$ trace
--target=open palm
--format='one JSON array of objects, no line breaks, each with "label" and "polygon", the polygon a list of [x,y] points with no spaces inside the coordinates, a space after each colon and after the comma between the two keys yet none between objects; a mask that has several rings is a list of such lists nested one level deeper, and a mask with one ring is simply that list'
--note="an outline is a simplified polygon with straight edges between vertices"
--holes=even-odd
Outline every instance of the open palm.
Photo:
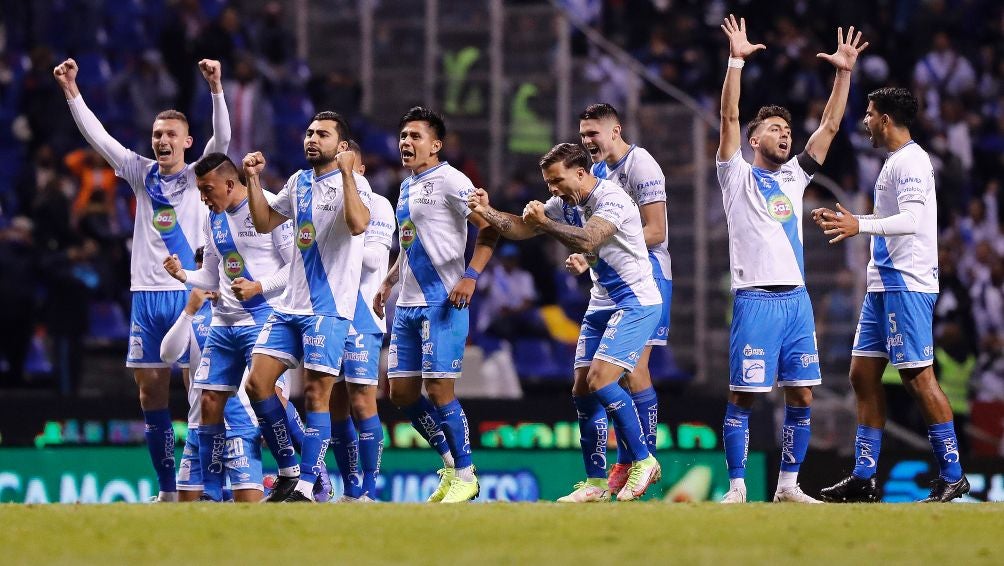
[{"label": "open palm", "polygon": [[832,64],[836,69],[844,71],[851,71],[855,64],[857,57],[863,50],[869,46],[868,42],[861,43],[861,33],[859,30],[856,35],[854,25],[849,28],[845,41],[842,27],[838,27],[838,46],[836,51],[832,54],[818,53],[817,57],[826,60]]},{"label": "open palm", "polygon": [[738,23],[732,14],[724,20],[724,24],[720,26],[729,39],[730,45],[730,56],[744,59],[751,54],[755,52],[766,48],[765,44],[751,44],[747,38],[745,19],[741,17]]}]

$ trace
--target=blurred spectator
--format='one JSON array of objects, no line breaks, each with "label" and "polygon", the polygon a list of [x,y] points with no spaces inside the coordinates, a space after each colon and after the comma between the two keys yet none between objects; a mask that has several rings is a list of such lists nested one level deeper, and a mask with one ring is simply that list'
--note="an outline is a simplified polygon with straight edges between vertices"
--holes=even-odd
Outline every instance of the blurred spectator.
[{"label": "blurred spectator", "polygon": [[0,325],[0,388],[24,384],[24,365],[34,327],[35,315],[35,294],[39,277],[36,251],[32,239],[32,222],[27,217],[19,216],[13,219],[9,227],[0,230],[0,272],[0,310],[3,314],[4,323]]},{"label": "blurred spectator", "polygon": [[947,96],[957,96],[970,94],[976,88],[976,74],[970,61],[954,49],[951,38],[945,30],[939,30],[934,35],[932,41],[932,50],[921,58],[914,67],[914,82],[918,97],[925,107],[926,118],[938,122],[942,99]]},{"label": "blurred spectator", "polygon": [[[108,87],[111,94],[115,95],[124,94],[131,106],[132,127],[138,132],[147,132],[159,112],[174,107],[179,91],[177,82],[166,69],[160,52],[154,49],[148,49],[137,59],[131,59],[128,65],[114,77]],[[140,153],[149,147],[149,140],[141,139],[132,149]]]},{"label": "blurred spectator", "polygon": [[[72,206],[73,214],[77,217],[94,202],[98,202],[105,206],[110,213],[112,209],[117,189],[118,181],[114,171],[97,152],[90,147],[86,147],[68,153],[63,160],[67,170],[76,178],[78,186],[77,194]],[[147,129],[153,121],[152,117],[146,124]],[[92,197],[99,194],[99,200],[95,201]]]},{"label": "blurred spectator", "polygon": [[528,337],[547,337],[547,331],[536,308],[537,297],[534,282],[531,274],[519,266],[520,252],[515,244],[506,243],[499,248],[495,255],[497,259],[488,271],[487,284],[482,286],[482,293],[487,293],[487,299],[481,312],[478,326],[487,333],[506,340]]},{"label": "blurred spectator", "polygon": [[267,156],[271,155],[275,148],[275,141],[273,124],[273,108],[265,92],[264,85],[259,77],[253,57],[249,54],[242,54],[232,72],[232,79],[224,80],[224,91],[227,97],[231,120],[232,135],[228,154],[235,163],[240,163],[246,154],[253,151],[261,151]]},{"label": "blurred spectator", "polygon": [[442,159],[449,162],[452,166],[459,170],[467,176],[475,187],[481,188],[485,187],[484,181],[481,175],[477,162],[464,151],[464,143],[460,135],[455,131],[448,131],[443,144],[442,155]]}]

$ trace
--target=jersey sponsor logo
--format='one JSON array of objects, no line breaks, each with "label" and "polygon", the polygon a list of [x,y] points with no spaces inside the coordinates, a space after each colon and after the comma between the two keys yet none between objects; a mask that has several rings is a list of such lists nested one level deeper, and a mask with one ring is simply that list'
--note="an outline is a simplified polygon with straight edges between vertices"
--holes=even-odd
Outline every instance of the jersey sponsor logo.
[{"label": "jersey sponsor logo", "polygon": [[153,216],[153,227],[162,233],[171,231],[177,225],[177,214],[173,207],[168,206],[158,209]]},{"label": "jersey sponsor logo", "polygon": [[743,350],[744,357],[757,356],[765,356],[765,350],[761,348],[755,348],[748,344],[746,344]]},{"label": "jersey sponsor logo", "polygon": [[772,196],[768,203],[768,212],[774,219],[780,222],[784,222],[790,219],[794,213],[794,208],[789,198],[783,194]]},{"label": "jersey sponsor logo", "polygon": [[233,251],[228,253],[224,259],[224,272],[229,279],[233,280],[240,276],[244,269],[244,260],[238,251]]},{"label": "jersey sponsor logo", "polygon": [[309,221],[305,221],[299,225],[296,237],[296,244],[299,249],[304,250],[308,249],[314,243],[316,236],[316,231],[313,223]]},{"label": "jersey sponsor logo", "polygon": [[811,365],[818,365],[819,361],[819,357],[818,353],[816,354],[802,354],[800,357],[800,361],[803,368],[807,368]]},{"label": "jersey sponsor logo", "polygon": [[417,234],[414,223],[408,218],[401,226],[400,231],[400,240],[401,246],[408,250],[414,242]]},{"label": "jersey sponsor logo", "polygon": [[749,383],[762,383],[766,382],[765,364],[764,360],[748,359],[744,359],[742,363],[743,381]]}]

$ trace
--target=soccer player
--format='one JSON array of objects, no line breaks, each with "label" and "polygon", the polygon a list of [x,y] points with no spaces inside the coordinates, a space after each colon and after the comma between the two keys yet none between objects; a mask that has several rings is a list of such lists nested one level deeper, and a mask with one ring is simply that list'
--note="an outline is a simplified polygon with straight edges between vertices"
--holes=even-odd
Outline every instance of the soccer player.
[{"label": "soccer player", "polygon": [[792,158],[791,114],[781,106],[763,106],[745,131],[754,154],[752,165],[743,159],[740,150],[739,100],[742,68],[746,58],[766,46],[748,42],[745,21],[730,15],[721,27],[729,39],[730,56],[721,99],[721,126],[717,165],[728,226],[732,287],[735,293],[730,338],[730,393],[723,426],[723,438],[731,486],[722,503],[746,502],[745,467],[749,433],[748,421],[756,393],[769,392],[775,383],[784,388],[785,416],[782,428],[781,466],[774,502],[819,503],[798,488],[797,473],[807,450],[810,434],[811,387],[821,383],[812,307],[805,288],[801,221],[803,192],[825,159],[844,113],[852,69],[859,53],[866,47],[850,27],[845,41],[842,28],[838,28],[838,46],[834,54],[817,54],[837,68],[833,86],[818,128],[809,138],[804,151]]},{"label": "soccer player", "polygon": [[[445,123],[438,114],[424,107],[413,107],[399,122],[399,149],[403,166],[411,170],[413,174],[402,182],[396,213],[401,251],[374,298],[374,312],[381,318],[392,287],[400,280],[402,285],[395,310],[388,356],[391,401],[408,415],[415,428],[441,455],[445,466],[438,471],[442,481],[427,501],[449,503],[468,501],[477,497],[480,489],[472,462],[468,422],[459,401],[455,396],[455,380],[461,376],[465,344],[469,329],[469,306],[479,276],[490,259],[498,235],[479,214],[472,213],[467,204],[468,196],[474,192],[473,184],[465,175],[440,158],[446,133]],[[464,258],[469,222],[479,229],[473,255],[465,270]],[[429,399],[422,395],[423,382]]]},{"label": "soccer player", "polygon": [[886,400],[880,377],[889,362],[898,370],[905,387],[918,402],[928,427],[928,436],[941,471],[924,502],[947,502],[969,493],[970,485],[959,463],[959,450],[950,405],[937,381],[933,367],[933,311],[938,292],[937,204],[933,168],[928,154],[911,138],[910,128],[918,113],[918,102],[912,93],[902,88],[881,88],[869,94],[864,124],[874,146],[890,152],[875,183],[873,214],[856,216],[837,202],[837,212],[823,207],[812,211],[813,218],[835,244],[858,234],[871,235],[871,258],[866,270],[867,289],[852,349],[850,379],[857,401],[857,430],[855,442],[855,464],[852,474],[820,492],[822,499],[834,502],[875,501],[880,497],[874,476],[880,453],[882,433],[886,419]]},{"label": "soccer player", "polygon": [[[642,221],[644,239],[648,250],[654,276],[662,298],[663,308],[658,326],[647,342],[633,372],[626,374],[626,385],[638,410],[649,453],[655,454],[658,419],[658,399],[653,387],[648,366],[652,346],[666,346],[668,337],[672,291],[671,259],[668,248],[668,236],[665,177],[659,165],[648,151],[624,140],[617,110],[608,103],[591,104],[580,114],[579,131],[581,142],[591,157],[593,175],[613,182],[625,190],[638,207]],[[618,437],[617,461],[610,470],[608,481],[611,492],[618,492],[626,482],[631,463],[631,456],[622,439]],[[581,268],[571,270],[577,275],[585,271],[589,264],[575,257],[569,264]],[[589,310],[600,308],[599,304],[591,304]]]},{"label": "soccer player", "polygon": [[[159,482],[157,501],[177,501],[174,454],[174,436],[168,407],[170,368],[160,357],[161,340],[185,306],[188,294],[185,285],[173,279],[161,268],[158,258],[175,253],[187,269],[194,268],[194,250],[202,244],[205,218],[195,185],[195,174],[185,163],[184,152],[193,144],[185,114],[169,109],[158,114],[153,124],[151,142],[155,158],[151,160],[127,149],[110,136],[82,99],[76,83],[78,67],[72,58],[55,67],[53,74],[65,94],[74,121],[85,138],[132,188],[136,197],[136,216],[132,241],[131,278],[132,301],[129,344],[126,366],[133,368],[145,421],[147,445]],[[230,138],[229,117],[222,90],[220,63],[212,60],[201,60],[199,67],[212,92],[214,135],[206,145],[205,153],[226,152]],[[186,356],[179,359],[179,365],[188,365]]]},{"label": "soccer player", "polygon": [[[294,173],[270,205],[260,186],[260,175],[266,160],[259,151],[246,156],[243,163],[249,189],[249,202],[254,229],[267,234],[292,219],[295,230],[294,239],[297,249],[290,264],[288,285],[262,329],[254,349],[247,389],[267,443],[278,464],[280,474],[268,501],[314,502],[313,489],[318,476],[325,468],[324,459],[331,436],[330,395],[336,377],[340,375],[344,346],[356,305],[363,259],[364,235],[370,220],[369,206],[372,193],[366,178],[354,172],[355,154],[348,150],[348,126],[343,116],[329,110],[316,114],[304,133],[304,154],[311,168]],[[286,369],[298,366],[302,360],[304,366],[306,426],[300,462],[296,460],[281,402],[274,390],[276,380]]]},{"label": "soccer player", "polygon": [[[341,375],[332,390],[330,408],[332,417],[332,449],[344,484],[344,493],[338,502],[369,502],[376,499],[376,482],[383,445],[383,430],[377,410],[376,396],[379,379],[379,360],[387,323],[373,311],[372,303],[366,299],[375,295],[388,272],[389,256],[396,225],[394,208],[383,195],[372,193],[370,222],[365,233],[363,261],[359,293],[351,328],[346,341]],[[351,140],[348,147],[356,156],[355,172],[364,176],[365,167],[359,145]]]},{"label": "soccer player", "polygon": [[597,178],[590,171],[590,160],[583,146],[563,142],[553,148],[539,160],[542,174],[552,196],[546,203],[532,201],[526,205],[522,217],[501,213],[490,207],[486,193],[480,189],[471,196],[469,205],[508,239],[526,239],[542,233],[550,235],[584,257],[589,265],[594,284],[591,294],[597,301],[590,306],[605,305],[588,311],[583,320],[574,366],[573,400],[578,414],[581,444],[588,479],[575,485],[575,491],[557,501],[574,503],[609,501],[610,495],[606,471],[607,413],[612,416],[618,437],[623,439],[633,461],[626,482],[617,494],[618,502],[642,497],[649,485],[661,479],[661,466],[647,448],[638,414],[631,397],[618,383],[622,373],[634,371],[649,338],[653,335],[661,317],[662,299],[652,272],[639,210],[625,191],[611,182]]},{"label": "soccer player", "polygon": [[[204,493],[215,501],[220,501],[224,480],[224,439],[229,447],[243,442],[243,449],[249,456],[260,449],[258,443],[258,428],[248,412],[236,414],[224,425],[224,409],[232,404],[227,400],[239,391],[257,338],[286,285],[293,254],[293,228],[289,221],[267,235],[255,231],[248,203],[248,189],[241,181],[236,165],[224,153],[210,153],[193,165],[197,186],[203,202],[209,207],[204,264],[199,270],[185,270],[176,254],[164,259],[164,268],[178,281],[203,289],[219,292],[220,298],[213,312],[212,322],[192,387],[201,390],[201,417],[198,435]],[[277,197],[269,193],[266,200],[274,202]],[[260,484],[260,454],[257,475]],[[232,431],[228,440],[227,424]],[[243,437],[235,437],[238,428]]]}]

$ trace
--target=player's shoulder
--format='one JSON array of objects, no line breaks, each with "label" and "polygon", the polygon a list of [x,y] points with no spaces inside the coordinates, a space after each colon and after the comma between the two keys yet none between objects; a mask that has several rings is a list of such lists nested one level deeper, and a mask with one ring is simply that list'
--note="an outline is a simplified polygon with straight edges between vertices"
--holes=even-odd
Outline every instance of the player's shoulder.
[{"label": "player's shoulder", "polygon": [[604,179],[601,179],[591,195],[591,199],[598,201],[600,200],[607,201],[631,201],[631,196],[617,184],[615,182]]},{"label": "player's shoulder", "polygon": [[911,141],[891,155],[889,159],[892,163],[898,167],[912,167],[916,166],[928,168],[932,165],[929,154],[916,141]]},{"label": "player's shoulder", "polygon": [[394,207],[386,197],[376,192],[372,192],[371,201],[372,199],[372,211],[377,214],[390,217],[394,217]]},{"label": "player's shoulder", "polygon": [[640,146],[635,146],[630,152],[630,161],[632,168],[637,167],[652,167],[659,168],[658,163],[652,154],[646,149]]},{"label": "player's shoulder", "polygon": [[466,187],[473,186],[473,183],[467,175],[447,162],[443,162],[437,170],[449,187]]},{"label": "player's shoulder", "polygon": [[352,174],[356,184],[358,190],[363,190],[368,192],[372,192],[372,189],[368,181],[364,175],[358,173],[353,171]]}]

